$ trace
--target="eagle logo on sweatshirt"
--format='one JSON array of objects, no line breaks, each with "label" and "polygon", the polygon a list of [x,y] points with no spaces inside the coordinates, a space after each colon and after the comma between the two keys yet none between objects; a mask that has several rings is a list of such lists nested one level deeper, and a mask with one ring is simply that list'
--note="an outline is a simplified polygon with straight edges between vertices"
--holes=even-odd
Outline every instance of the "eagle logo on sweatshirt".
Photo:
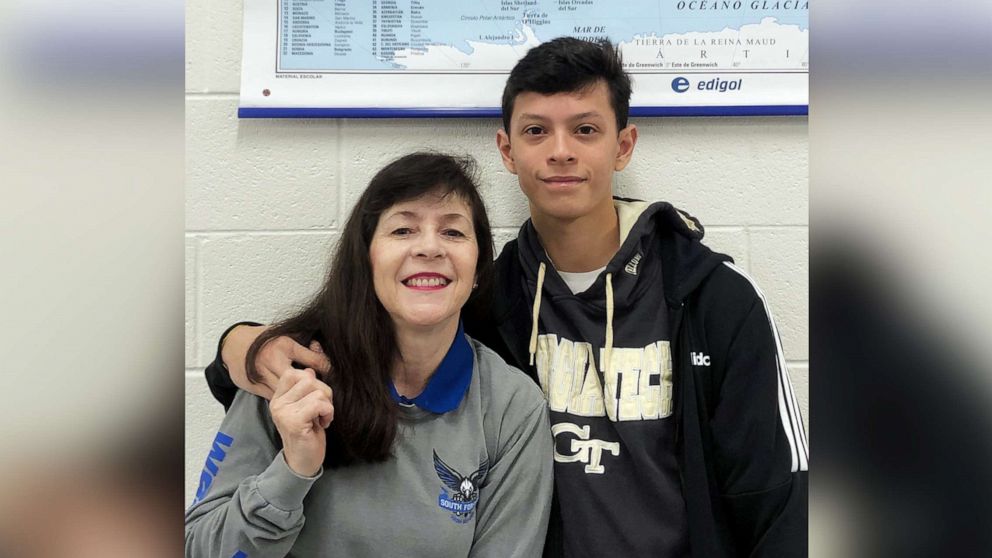
[{"label": "eagle logo on sweatshirt", "polygon": [[448,465],[440,458],[435,450],[433,454],[434,468],[443,485],[438,498],[438,505],[441,509],[451,512],[451,518],[455,523],[464,524],[472,519],[479,496],[479,489],[489,470],[488,458],[483,460],[478,470],[467,476],[463,476],[457,471]]}]

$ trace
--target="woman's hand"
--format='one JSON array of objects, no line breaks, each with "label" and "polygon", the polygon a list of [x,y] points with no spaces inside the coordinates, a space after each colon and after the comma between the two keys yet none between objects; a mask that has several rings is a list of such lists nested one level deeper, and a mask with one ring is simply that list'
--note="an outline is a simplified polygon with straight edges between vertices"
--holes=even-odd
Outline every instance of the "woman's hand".
[{"label": "woman's hand", "polygon": [[290,468],[299,475],[311,477],[318,473],[323,462],[326,449],[326,435],[325,430],[333,420],[334,411],[331,387],[317,379],[313,369],[302,370],[290,369],[279,379],[269,407],[274,422],[283,442],[285,459]]},{"label": "woman's hand", "polygon": [[231,379],[238,388],[269,400],[273,397],[275,387],[284,373],[293,369],[293,363],[314,369],[325,375],[330,371],[330,363],[319,344],[315,341],[311,342],[309,349],[286,336],[277,337],[266,343],[257,353],[255,364],[262,381],[254,384],[248,380],[246,369],[246,358],[249,347],[266,328],[262,326],[241,325],[233,329],[224,340],[221,353],[222,359],[229,372]]}]

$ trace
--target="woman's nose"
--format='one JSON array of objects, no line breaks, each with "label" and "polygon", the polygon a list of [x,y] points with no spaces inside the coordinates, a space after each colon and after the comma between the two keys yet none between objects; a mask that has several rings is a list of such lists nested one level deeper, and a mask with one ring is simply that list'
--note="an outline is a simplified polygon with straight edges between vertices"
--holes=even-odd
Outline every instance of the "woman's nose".
[{"label": "woman's nose", "polygon": [[418,257],[433,258],[441,257],[445,254],[443,246],[436,234],[428,233],[420,236],[414,246],[414,256]]}]

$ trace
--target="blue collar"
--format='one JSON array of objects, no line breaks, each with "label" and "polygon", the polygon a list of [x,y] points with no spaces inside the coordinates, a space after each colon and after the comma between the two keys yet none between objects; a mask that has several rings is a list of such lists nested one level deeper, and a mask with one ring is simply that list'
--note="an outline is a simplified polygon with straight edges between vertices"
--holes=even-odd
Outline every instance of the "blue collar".
[{"label": "blue collar", "polygon": [[458,330],[445,356],[421,393],[411,400],[398,393],[392,381],[389,382],[390,393],[396,402],[407,405],[413,404],[420,408],[439,414],[447,413],[457,408],[470,385],[473,367],[473,351],[464,333],[462,324],[459,320]]}]

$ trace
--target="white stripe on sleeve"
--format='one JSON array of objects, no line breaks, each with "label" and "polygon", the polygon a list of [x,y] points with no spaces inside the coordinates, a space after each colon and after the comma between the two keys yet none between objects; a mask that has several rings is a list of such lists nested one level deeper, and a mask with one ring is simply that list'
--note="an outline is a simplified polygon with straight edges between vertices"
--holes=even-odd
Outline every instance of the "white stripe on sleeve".
[{"label": "white stripe on sleeve", "polygon": [[767,300],[762,291],[750,277],[741,269],[728,262],[724,262],[726,266],[745,278],[751,285],[762,301],[776,345],[776,365],[778,373],[778,399],[781,421],[792,451],[792,472],[808,470],[808,442],[801,417],[800,410],[790,379],[779,332],[773,319],[771,310]]}]

